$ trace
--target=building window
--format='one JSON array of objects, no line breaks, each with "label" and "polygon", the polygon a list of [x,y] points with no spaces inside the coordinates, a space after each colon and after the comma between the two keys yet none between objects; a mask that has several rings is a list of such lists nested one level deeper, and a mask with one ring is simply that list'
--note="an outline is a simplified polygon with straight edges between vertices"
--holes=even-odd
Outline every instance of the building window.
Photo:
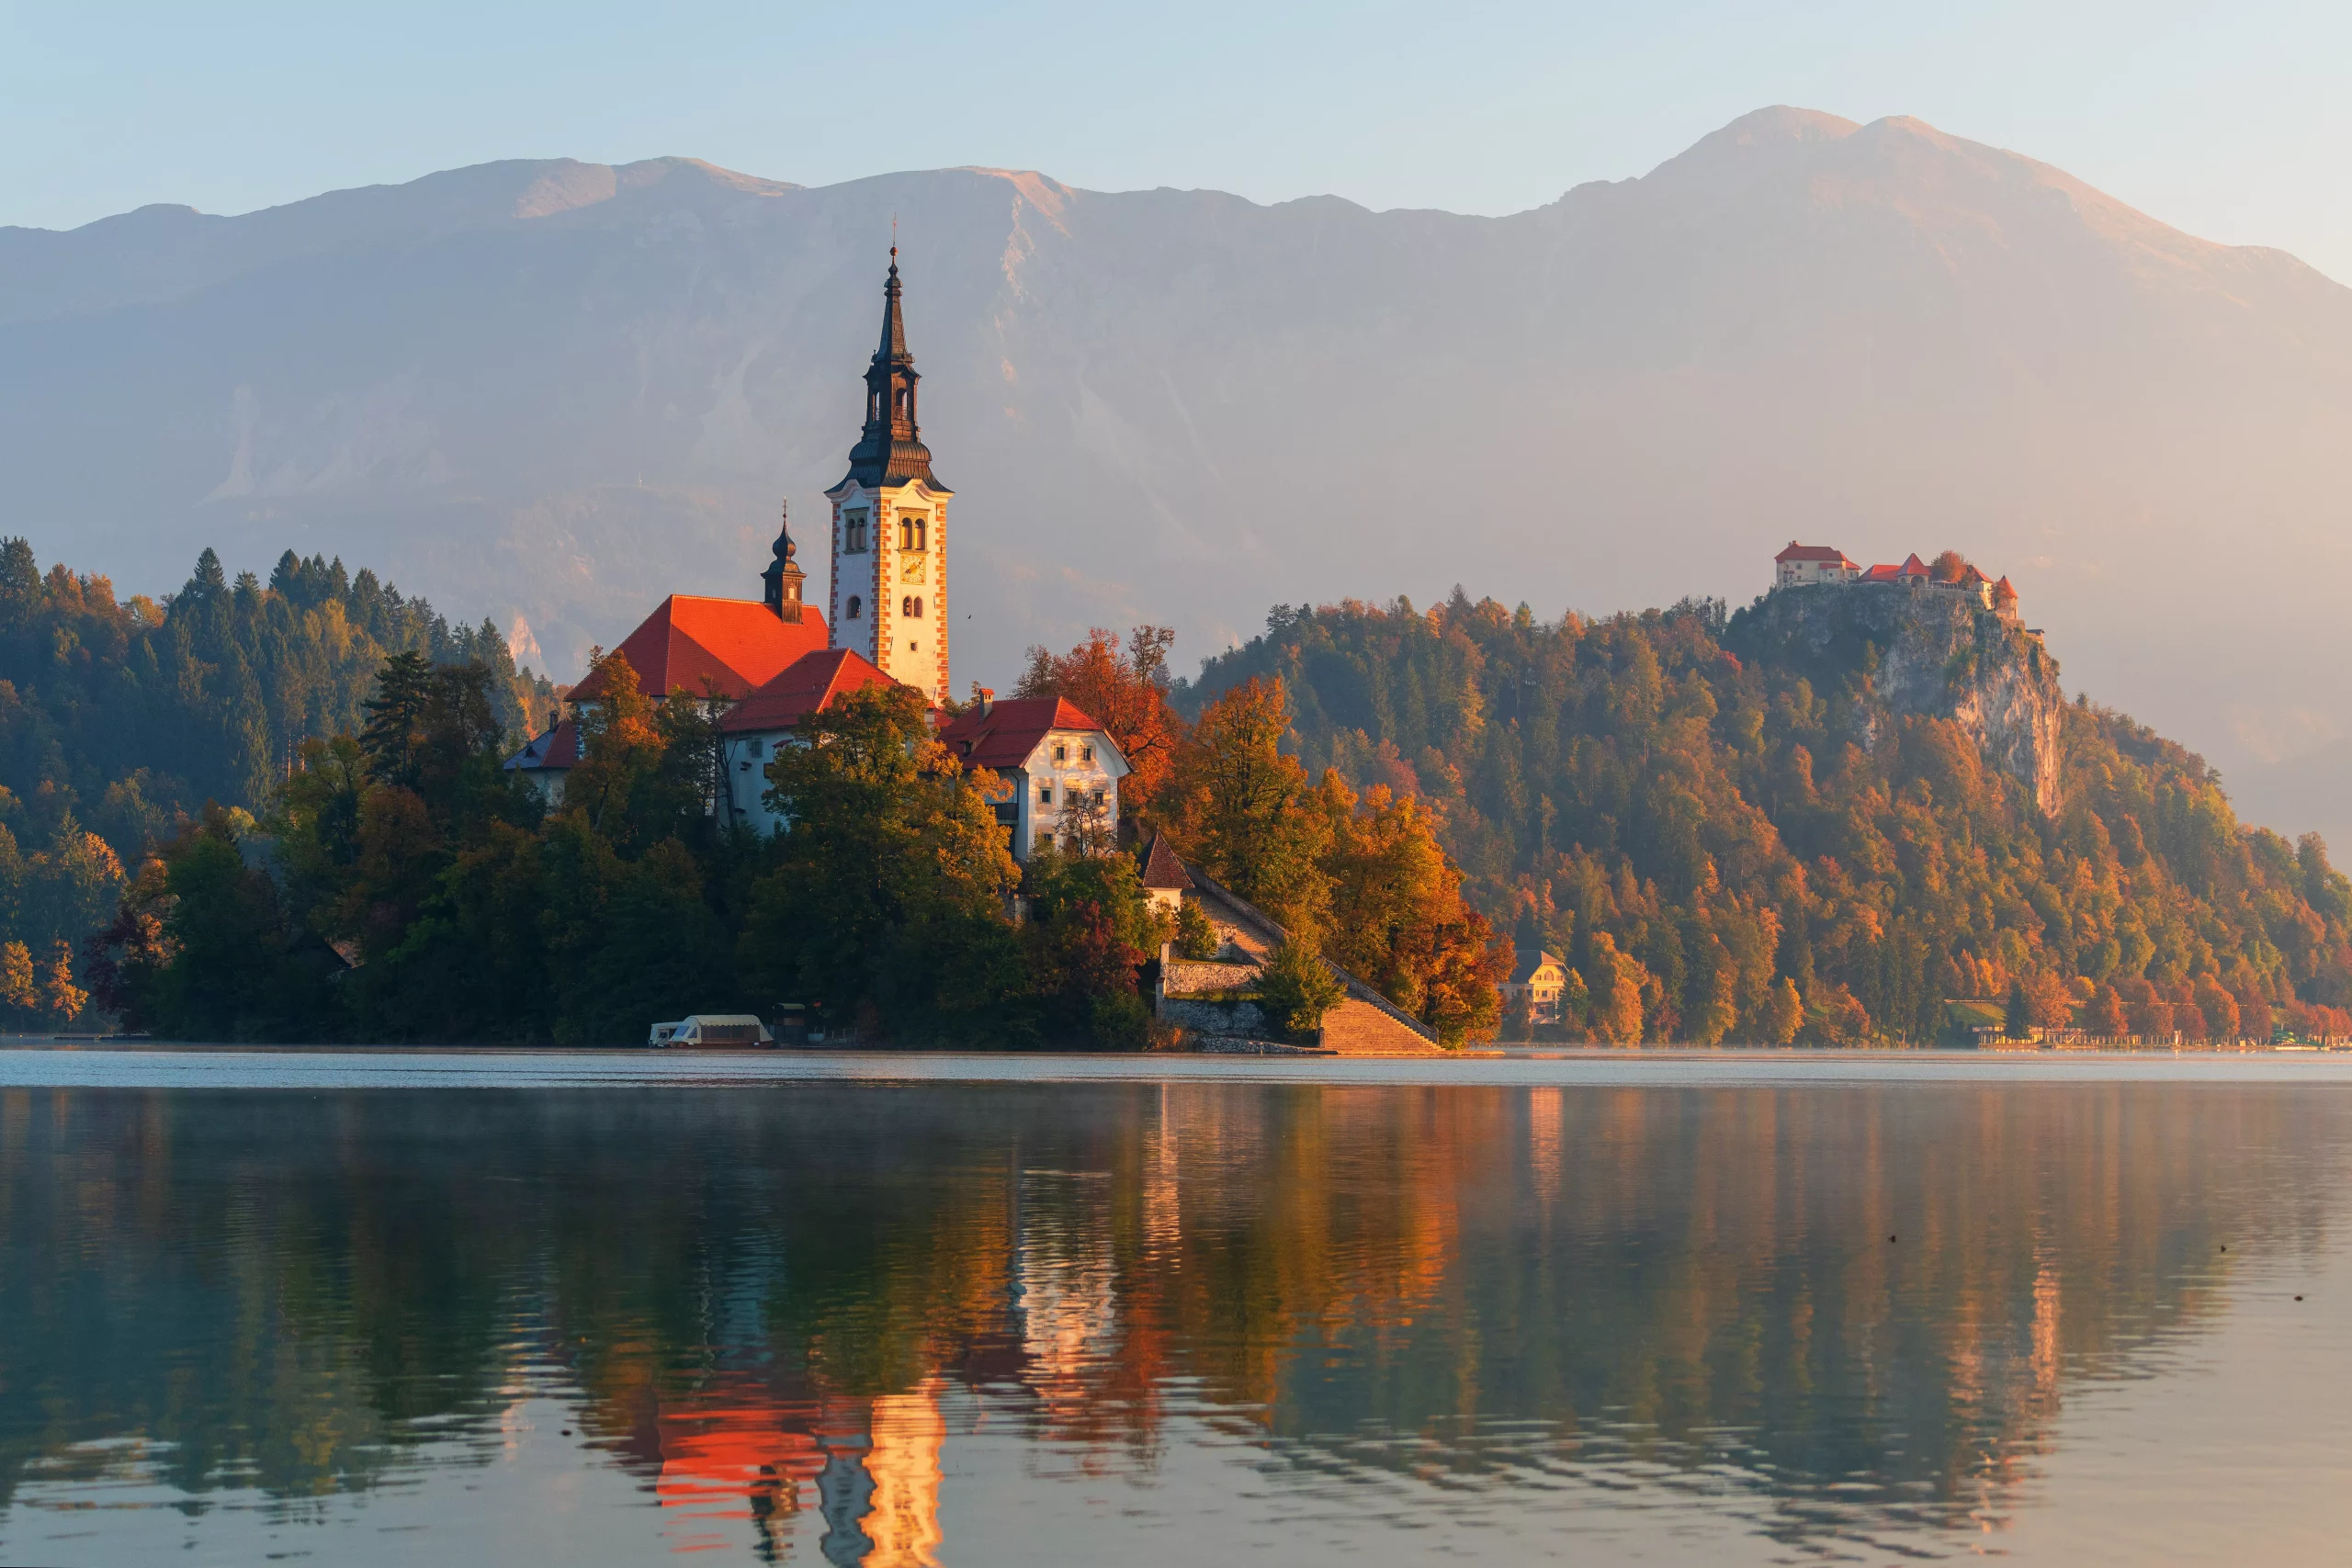
[{"label": "building window", "polygon": [[1068,759],[1068,748],[1065,743],[1056,742],[1053,750],[1053,760],[1057,764],[1065,763]]},{"label": "building window", "polygon": [[763,738],[753,738],[748,743],[748,754],[753,757],[758,757],[763,754],[764,743]]},{"label": "building window", "polygon": [[1050,806],[1053,802],[1053,786],[1047,783],[1041,783],[1038,786],[1038,803],[1042,806]]},{"label": "building window", "polygon": [[868,547],[867,538],[868,515],[864,510],[853,510],[843,514],[843,552],[849,554],[865,553]]},{"label": "building window", "polygon": [[910,513],[899,514],[899,547],[903,550],[919,552],[926,549],[927,517],[924,513]]},{"label": "building window", "polygon": [[854,620],[859,618],[862,611],[862,600],[860,596],[853,594],[846,602],[844,608],[844,619]]},{"label": "building window", "polygon": [[923,600],[921,596],[910,595],[902,599],[902,616],[909,619],[921,618],[924,613]]},{"label": "building window", "polygon": [[1090,764],[1093,762],[1094,757],[1093,748],[1090,743],[1080,746],[1080,759],[1081,762]]}]

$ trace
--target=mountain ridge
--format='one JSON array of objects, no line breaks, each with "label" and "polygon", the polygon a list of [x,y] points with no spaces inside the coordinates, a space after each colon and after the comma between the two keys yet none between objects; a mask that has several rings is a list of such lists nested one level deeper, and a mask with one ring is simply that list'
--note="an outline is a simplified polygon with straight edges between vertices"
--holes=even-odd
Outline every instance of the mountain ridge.
[{"label": "mountain ridge", "polygon": [[[2196,240],[2037,162],[1897,116],[1862,124],[1785,107],[1743,117],[1651,170],[1501,218],[1363,207],[1329,196],[1264,206],[1218,191],[1087,192],[1035,171],[964,167],[800,187],[673,158],[615,166],[518,159],[226,219],[127,215],[64,232],[0,231],[0,446],[10,526],[144,588],[163,589],[204,542],[262,568],[286,545],[378,561],[467,619],[493,614],[525,656],[563,672],[635,624],[649,586],[749,594],[786,497],[821,577],[820,501],[851,440],[892,214],[899,224],[928,438],[958,489],[958,679],[1002,677],[1026,642],[1067,643],[1090,624],[1174,623],[1188,656],[1238,642],[1273,601],[1470,588],[1595,611],[1703,591],[1745,600],[1792,533],[1875,559],[1952,545],[2010,576],[2086,683],[2219,759],[2258,818],[2352,831],[2352,810],[2294,764],[2352,729],[2352,704],[2325,676],[2352,649],[2324,586],[2352,565],[2341,515],[2352,472],[2352,293],[2281,252]],[[2310,737],[2296,755],[2264,758],[2232,739],[2243,730]]]}]

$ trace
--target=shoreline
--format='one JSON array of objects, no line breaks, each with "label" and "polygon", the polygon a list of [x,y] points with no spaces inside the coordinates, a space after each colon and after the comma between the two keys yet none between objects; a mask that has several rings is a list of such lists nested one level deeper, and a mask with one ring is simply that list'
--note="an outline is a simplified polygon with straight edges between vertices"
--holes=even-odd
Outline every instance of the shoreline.
[{"label": "shoreline", "polygon": [[330,1047],[0,1041],[0,1089],[67,1089],[305,1090],[389,1089],[552,1089],[696,1088],[797,1085],[1256,1083],[1373,1087],[1600,1088],[1747,1088],[1917,1084],[2218,1083],[2352,1087],[2352,1051],[2037,1051],[1568,1047],[1396,1056],[1241,1056],[1226,1055],[767,1050],[653,1051],[631,1048]]}]

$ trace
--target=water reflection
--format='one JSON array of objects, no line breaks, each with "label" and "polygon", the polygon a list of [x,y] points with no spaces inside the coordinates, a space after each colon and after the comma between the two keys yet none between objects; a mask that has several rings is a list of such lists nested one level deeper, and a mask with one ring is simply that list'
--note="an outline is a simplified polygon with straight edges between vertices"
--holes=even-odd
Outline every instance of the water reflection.
[{"label": "water reflection", "polygon": [[2052,1086],[1564,1090],[1182,1084],[882,1088],[806,1084],[750,1091],[212,1093],[12,1089],[0,1093],[0,1549],[59,1562],[102,1558],[141,1509],[175,1508],[197,1542],[214,1507],[323,1521],[388,1491],[431,1491],[444,1555],[498,1511],[499,1465],[560,1419],[572,1445],[553,1462],[632,1479],[667,1551],[879,1565],[1024,1560],[1036,1541],[1001,1529],[1001,1504],[1117,1483],[1164,1513],[1230,1508],[1238,1477],[1373,1560],[1420,1558],[1399,1519],[1586,1528],[1597,1509],[1736,1510],[1748,1539],[1790,1551],[1965,1551],[2027,1508],[2070,1391],[2155,1371],[2222,1312],[2237,1270],[2325,1249],[2351,1120],[2331,1097],[2262,1087]]}]

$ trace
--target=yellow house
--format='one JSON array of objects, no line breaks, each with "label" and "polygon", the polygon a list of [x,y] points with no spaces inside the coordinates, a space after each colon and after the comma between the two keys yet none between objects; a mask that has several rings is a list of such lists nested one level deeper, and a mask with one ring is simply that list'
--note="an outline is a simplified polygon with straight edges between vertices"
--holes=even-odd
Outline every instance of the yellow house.
[{"label": "yellow house", "polygon": [[1498,988],[1506,1006],[1521,995],[1527,998],[1530,1019],[1541,1021],[1556,1021],[1566,978],[1566,967],[1560,956],[1539,950],[1518,950],[1510,976]]}]

